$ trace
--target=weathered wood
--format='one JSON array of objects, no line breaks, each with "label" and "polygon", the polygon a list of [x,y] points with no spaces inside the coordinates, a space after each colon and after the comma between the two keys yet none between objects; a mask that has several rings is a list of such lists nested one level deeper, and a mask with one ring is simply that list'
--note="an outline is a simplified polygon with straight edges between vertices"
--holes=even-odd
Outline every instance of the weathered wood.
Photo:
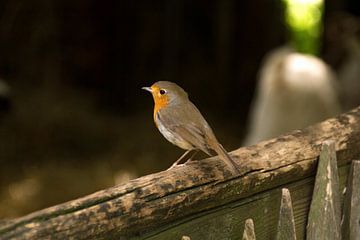
[{"label": "weathered wood", "polygon": [[296,240],[295,223],[290,193],[288,189],[287,188],[283,188],[282,190],[282,194],[280,207],[280,211],[276,239],[279,240]]},{"label": "weathered wood", "polygon": [[[222,239],[241,239],[243,234],[244,222],[249,218],[253,218],[256,229],[256,239],[266,239],[270,240],[275,239],[277,232],[277,224],[279,211],[277,206],[279,205],[281,188],[275,188],[251,196],[202,213],[195,214],[190,217],[179,220],[136,239],[158,240],[177,239],[180,234],[186,234],[194,240],[211,239],[215,240]],[[304,179],[280,186],[288,188],[291,193],[293,206],[297,239],[305,239],[307,218],[311,201],[313,190],[314,177],[311,176]],[[349,165],[345,165],[340,167],[339,171],[341,186],[345,186]]]},{"label": "weathered wood", "polygon": [[230,153],[234,160],[241,165],[242,175],[232,176],[223,163],[217,157],[191,162],[184,166],[135,179],[123,185],[110,188],[79,199],[33,213],[0,226],[0,239],[72,239],[179,239],[183,236],[189,236],[192,240],[203,239],[239,239],[242,235],[241,229],[245,220],[252,217],[256,224],[256,235],[258,239],[272,239],[276,234],[278,211],[272,206],[279,202],[278,186],[286,187],[291,191],[292,196],[297,235],[300,240],[304,236],[306,217],[313,185],[313,178],[322,142],[327,139],[335,139],[340,173],[345,175],[340,179],[345,179],[350,160],[360,158],[360,107],[337,118],[328,120],[305,129],[248,147],[242,148]]},{"label": "weathered wood", "polygon": [[251,219],[247,219],[245,222],[244,230],[242,240],[256,240],[254,225],[253,220],[250,218]]},{"label": "weathered wood", "polygon": [[340,197],[339,180],[336,156],[335,145],[335,141],[326,141],[323,145],[318,166],[313,196],[310,208],[307,231],[307,239],[311,240],[324,239],[333,240],[341,239],[340,221],[341,219],[341,208]]},{"label": "weathered wood", "polygon": [[360,160],[354,160],[351,165],[350,172],[348,178],[348,180],[344,202],[343,214],[342,227],[342,236],[344,240],[360,240]]},{"label": "weathered wood", "polygon": [[181,240],[191,240],[191,238],[187,236],[182,236]]}]

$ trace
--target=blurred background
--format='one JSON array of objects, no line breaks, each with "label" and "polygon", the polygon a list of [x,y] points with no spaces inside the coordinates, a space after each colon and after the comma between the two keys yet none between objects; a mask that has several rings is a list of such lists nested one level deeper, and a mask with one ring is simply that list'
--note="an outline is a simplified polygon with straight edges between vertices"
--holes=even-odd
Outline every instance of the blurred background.
[{"label": "blurred background", "polygon": [[[159,80],[174,81],[184,88],[206,118],[227,150],[231,150],[269,138],[292,129],[303,127],[359,105],[360,85],[360,24],[359,20],[360,8],[358,0],[328,0],[325,5],[319,0],[296,0],[302,4],[313,4],[312,10],[297,7],[291,11],[292,1],[234,0],[184,1],[171,0],[105,1],[1,0],[0,5],[0,210],[0,219],[12,218],[46,207],[76,198],[113,185],[122,183],[134,178],[166,169],[184,152],[167,142],[156,129],[152,119],[153,103],[152,97],[140,88]],[[302,20],[297,20],[297,13]]]}]

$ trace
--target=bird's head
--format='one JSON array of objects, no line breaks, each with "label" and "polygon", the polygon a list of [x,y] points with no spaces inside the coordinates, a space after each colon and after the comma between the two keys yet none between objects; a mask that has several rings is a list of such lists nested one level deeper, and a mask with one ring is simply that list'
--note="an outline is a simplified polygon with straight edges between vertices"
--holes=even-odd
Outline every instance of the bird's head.
[{"label": "bird's head", "polygon": [[187,94],[181,87],[174,83],[166,81],[159,81],[155,83],[150,87],[143,87],[144,90],[151,92],[155,103],[155,107],[159,109],[160,109],[166,106],[178,103],[189,99]]}]

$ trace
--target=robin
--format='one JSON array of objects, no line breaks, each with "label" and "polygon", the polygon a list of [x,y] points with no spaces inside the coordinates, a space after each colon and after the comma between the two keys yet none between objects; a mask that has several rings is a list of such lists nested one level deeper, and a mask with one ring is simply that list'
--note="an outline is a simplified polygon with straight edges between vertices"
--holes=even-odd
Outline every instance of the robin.
[{"label": "robin", "polygon": [[151,92],[155,103],[153,116],[155,124],[164,137],[170,142],[186,151],[171,167],[178,165],[181,160],[185,158],[191,151],[195,150],[195,152],[190,159],[200,150],[212,157],[211,150],[215,151],[224,162],[226,163],[233,173],[238,174],[239,172],[235,163],[223,147],[218,141],[209,125],[195,105],[189,100],[188,95],[183,89],[174,83],[166,81],[159,81],[150,86],[141,88],[150,92]]}]

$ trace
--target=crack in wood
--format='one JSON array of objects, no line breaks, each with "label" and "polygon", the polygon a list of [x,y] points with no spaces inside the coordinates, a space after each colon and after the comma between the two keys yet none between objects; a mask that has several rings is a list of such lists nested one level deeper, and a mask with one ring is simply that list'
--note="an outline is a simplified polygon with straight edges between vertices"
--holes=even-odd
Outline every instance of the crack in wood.
[{"label": "crack in wood", "polygon": [[[244,209],[246,214],[247,206],[255,202],[245,200],[261,195],[265,197],[256,201],[265,204],[271,196],[267,194],[281,186],[292,184],[309,178],[314,175],[321,144],[324,140],[334,138],[340,166],[348,165],[351,158],[360,158],[360,107],[337,118],[333,118],[300,131],[295,131],[287,135],[234,151],[230,153],[243,169],[243,174],[234,177],[216,157],[190,163],[183,167],[146,176],[131,181],[121,186],[116,186],[73,201],[33,213],[0,226],[0,239],[46,239],[50,236],[54,239],[64,239],[70,236],[81,239],[91,238],[96,239],[113,238],[120,239],[139,238],[149,236],[162,228],[170,230],[160,233],[178,237],[170,228],[180,228],[190,220],[200,216],[210,214],[225,208]],[[270,218],[274,218],[271,208],[266,207],[267,213],[260,213]],[[260,236],[263,222],[256,225]],[[230,224],[232,220],[224,217],[224,224]],[[301,187],[309,187],[313,183],[309,181]],[[295,221],[299,217],[294,211]],[[301,204],[305,206],[308,200]],[[194,226],[190,229],[195,231]],[[257,208],[262,209],[261,205]]]}]

